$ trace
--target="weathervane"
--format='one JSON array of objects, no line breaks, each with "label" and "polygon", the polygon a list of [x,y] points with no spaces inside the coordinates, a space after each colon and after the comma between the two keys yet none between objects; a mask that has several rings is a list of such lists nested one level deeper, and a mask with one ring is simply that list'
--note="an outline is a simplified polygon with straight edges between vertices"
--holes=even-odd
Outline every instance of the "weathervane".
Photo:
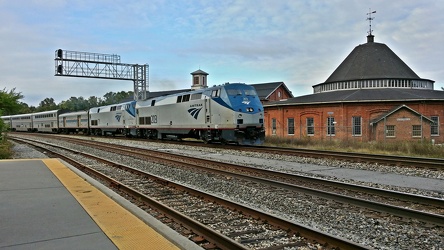
[{"label": "weathervane", "polygon": [[367,13],[367,17],[368,16],[366,20],[369,20],[369,29],[368,34],[371,35],[372,35],[372,31],[373,31],[371,27],[371,21],[375,18],[371,16],[373,15],[372,14],[376,13],[376,11],[371,11],[371,8],[369,8],[369,12]]}]

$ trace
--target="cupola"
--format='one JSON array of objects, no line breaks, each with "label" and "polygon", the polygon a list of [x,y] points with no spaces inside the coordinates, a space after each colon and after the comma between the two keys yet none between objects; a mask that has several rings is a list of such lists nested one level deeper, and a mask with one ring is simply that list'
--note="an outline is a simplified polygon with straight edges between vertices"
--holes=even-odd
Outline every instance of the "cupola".
[{"label": "cupola", "polygon": [[199,69],[189,74],[193,75],[192,76],[192,84],[191,89],[195,90],[198,89],[207,88],[207,77],[209,74]]}]

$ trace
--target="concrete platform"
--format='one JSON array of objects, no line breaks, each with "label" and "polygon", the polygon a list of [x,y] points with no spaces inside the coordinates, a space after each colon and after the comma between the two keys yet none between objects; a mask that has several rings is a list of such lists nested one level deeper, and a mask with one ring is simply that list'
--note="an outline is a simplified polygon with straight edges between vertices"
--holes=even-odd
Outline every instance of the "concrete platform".
[{"label": "concrete platform", "polygon": [[98,183],[83,174],[71,166],[56,159],[32,160],[0,160],[0,249],[7,249],[202,249],[196,245],[159,222],[115,193]]}]

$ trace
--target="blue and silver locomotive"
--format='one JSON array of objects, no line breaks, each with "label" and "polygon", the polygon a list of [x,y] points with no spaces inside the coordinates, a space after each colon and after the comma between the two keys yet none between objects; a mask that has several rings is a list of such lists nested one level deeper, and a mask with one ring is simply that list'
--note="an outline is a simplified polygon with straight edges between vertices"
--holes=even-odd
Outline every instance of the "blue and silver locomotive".
[{"label": "blue and silver locomotive", "polygon": [[137,122],[137,134],[142,137],[162,139],[169,138],[176,139],[191,138],[200,139],[206,142],[213,142],[230,143],[254,145],[263,143],[265,135],[264,126],[264,110],[254,87],[245,84],[237,83],[228,83],[223,85],[186,92],[153,98],[137,102],[136,106]]}]

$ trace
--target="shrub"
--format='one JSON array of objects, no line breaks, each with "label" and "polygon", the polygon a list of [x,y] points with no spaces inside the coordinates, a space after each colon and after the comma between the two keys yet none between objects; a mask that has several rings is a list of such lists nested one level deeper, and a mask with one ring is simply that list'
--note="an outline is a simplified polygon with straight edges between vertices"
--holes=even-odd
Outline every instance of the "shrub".
[{"label": "shrub", "polygon": [[7,140],[4,134],[1,134],[2,138],[0,141],[0,159],[10,159],[12,156],[12,152],[11,147],[12,147],[11,143]]}]

